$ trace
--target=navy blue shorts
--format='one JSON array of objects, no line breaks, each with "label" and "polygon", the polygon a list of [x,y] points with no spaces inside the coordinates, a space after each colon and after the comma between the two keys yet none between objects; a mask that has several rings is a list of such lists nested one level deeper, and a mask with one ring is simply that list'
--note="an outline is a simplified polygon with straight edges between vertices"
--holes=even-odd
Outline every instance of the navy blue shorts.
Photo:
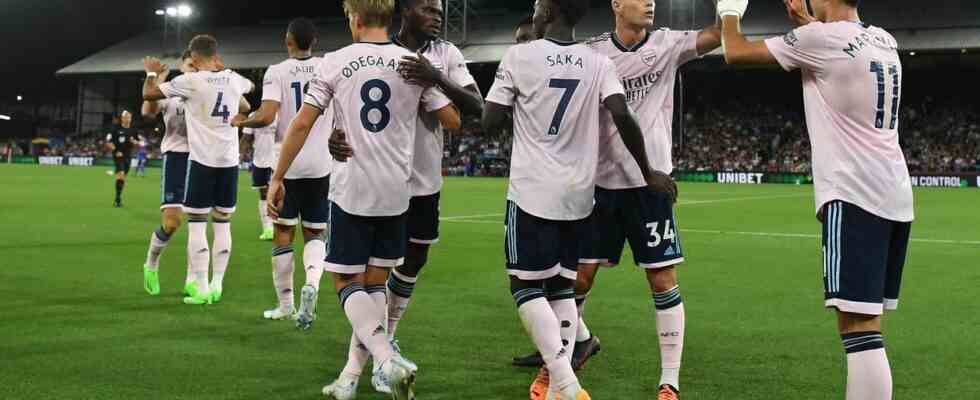
[{"label": "navy blue shorts", "polygon": [[161,209],[166,208],[174,208],[181,207],[184,198],[186,173],[188,165],[189,152],[165,152],[162,157],[161,194]]},{"label": "navy blue shorts", "polygon": [[506,227],[505,246],[506,267],[509,275],[528,281],[548,279],[559,275],[572,280],[576,279],[579,257],[580,239],[586,220],[563,221],[543,219],[525,212],[514,202],[508,200],[505,223]]},{"label": "navy blue shorts", "polygon": [[395,267],[403,264],[407,246],[407,219],[406,214],[394,216],[372,217],[349,214],[335,203],[330,202],[326,261],[324,269],[331,272],[346,274],[364,273],[367,265],[379,267]]},{"label": "navy blue shorts", "polygon": [[910,234],[911,223],[891,221],[872,214],[855,205],[838,200],[825,203],[821,211],[823,218],[822,241],[825,296],[825,306],[836,308],[840,311],[868,315],[881,315],[884,310],[893,310],[897,308],[902,276]]},{"label": "navy blue shorts", "polygon": [[287,226],[297,226],[301,220],[303,226],[310,229],[322,230],[327,228],[328,216],[328,200],[330,175],[320,178],[298,179],[283,179],[285,195],[278,219],[274,221],[275,224]]},{"label": "navy blue shorts", "polygon": [[132,161],[131,162],[131,157],[114,157],[114,172],[116,173],[123,172],[124,174],[128,174],[130,170]]},{"label": "navy blue shorts", "polygon": [[424,196],[416,196],[411,198],[409,208],[407,213],[408,223],[408,234],[409,242],[419,244],[424,244],[428,245],[438,242],[439,238],[440,192],[435,194]]},{"label": "navy blue shorts", "polygon": [[596,203],[592,215],[594,219],[591,233],[587,233],[585,237],[593,243],[583,246],[580,258],[583,262],[596,263],[606,266],[614,266],[619,264],[627,240],[633,253],[634,263],[641,268],[654,269],[672,266],[684,261],[672,200],[669,195],[655,192],[645,187],[613,190],[597,187],[595,194]]},{"label": "navy blue shorts", "polygon": [[265,168],[254,167],[251,169],[252,185],[252,189],[258,189],[267,188],[272,174],[272,168]]},{"label": "navy blue shorts", "polygon": [[183,203],[183,209],[185,213],[194,214],[207,214],[213,209],[223,213],[234,213],[236,205],[239,168],[235,166],[222,168],[209,167],[192,160],[188,164],[185,182],[185,195]]}]

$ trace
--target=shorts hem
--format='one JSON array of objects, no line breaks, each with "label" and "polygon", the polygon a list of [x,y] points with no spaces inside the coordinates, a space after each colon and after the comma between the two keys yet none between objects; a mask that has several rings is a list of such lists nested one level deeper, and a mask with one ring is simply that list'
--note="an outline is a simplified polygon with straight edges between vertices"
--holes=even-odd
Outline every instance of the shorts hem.
[{"label": "shorts hem", "polygon": [[273,221],[274,225],[275,224],[283,226],[295,226],[299,224],[300,222],[299,218],[294,218],[286,219],[282,218],[278,218]]},{"label": "shorts hem", "polygon": [[609,259],[593,258],[580,258],[578,261],[579,264],[604,264],[608,263]]},{"label": "shorts hem", "polygon": [[212,207],[197,208],[184,205],[181,206],[181,207],[184,213],[189,214],[206,214],[211,212],[212,208]]},{"label": "shorts hem", "polygon": [[673,259],[669,260],[655,263],[638,263],[638,267],[646,269],[659,269],[668,267],[676,265],[684,262],[684,257],[680,257]]},{"label": "shorts hem", "polygon": [[323,222],[314,222],[302,221],[302,226],[305,228],[319,230],[325,230],[327,227],[327,223]]},{"label": "shorts hem", "polygon": [[236,207],[223,207],[217,206],[213,208],[220,213],[230,214],[234,213],[236,211]]},{"label": "shorts hem", "polygon": [[352,265],[346,265],[333,263],[329,262],[325,262],[323,267],[325,271],[342,274],[357,274],[362,273],[366,271],[366,264]]},{"label": "shorts hem", "polygon": [[264,185],[258,186],[253,185],[252,184],[251,189],[256,190],[263,189],[267,189],[268,187],[268,185]]},{"label": "shorts hem", "polygon": [[892,311],[897,309],[898,307],[899,300],[897,299],[886,299],[888,298],[884,299],[884,309],[887,310]]},{"label": "shorts hem", "polygon": [[875,316],[883,314],[883,303],[873,303],[853,301],[836,298],[830,298],[825,300],[825,307],[830,308],[835,308],[840,311],[865,315],[873,315]]},{"label": "shorts hem", "polygon": [[160,206],[160,210],[162,210],[170,208],[183,208],[183,205],[179,203],[165,203],[167,204],[163,204]]},{"label": "shorts hem", "polygon": [[404,264],[404,256],[396,259],[389,259],[374,257],[370,257],[368,260],[368,265],[376,267],[393,268]]},{"label": "shorts hem", "polygon": [[548,279],[559,275],[573,280],[577,278],[577,272],[563,267],[559,263],[550,268],[544,270],[532,271],[518,269],[506,268],[509,275],[517,277],[518,279],[527,281],[542,280]]},{"label": "shorts hem", "polygon": [[434,239],[428,239],[430,240],[413,238],[410,237],[409,240],[410,243],[421,244],[431,245],[439,242],[439,238],[438,237]]}]

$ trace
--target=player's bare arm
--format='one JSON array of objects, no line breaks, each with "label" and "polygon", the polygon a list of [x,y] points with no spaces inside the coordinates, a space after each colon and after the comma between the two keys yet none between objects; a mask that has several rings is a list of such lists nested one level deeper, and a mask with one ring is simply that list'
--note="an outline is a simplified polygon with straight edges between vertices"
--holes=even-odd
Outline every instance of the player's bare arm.
[{"label": "player's bare arm", "polygon": [[272,218],[278,218],[278,212],[284,196],[283,183],[284,176],[304,145],[314,124],[324,111],[305,103],[289,125],[282,144],[279,158],[269,185],[267,198],[268,204],[268,212]]},{"label": "player's bare arm", "polygon": [[461,117],[459,109],[452,103],[440,109],[431,112],[440,122],[444,129],[451,131],[458,131],[461,127]]},{"label": "player's bare arm", "polygon": [[435,86],[442,90],[453,103],[459,106],[460,110],[465,113],[478,114],[482,113],[483,101],[481,94],[475,84],[462,87],[432,65],[430,61],[419,52],[414,56],[404,56],[399,65],[402,75],[410,82],[425,87],[431,87]]},{"label": "player's bare arm", "polygon": [[637,163],[649,187],[658,192],[669,193],[676,202],[678,192],[676,184],[670,176],[660,171],[656,171],[650,166],[646,152],[645,141],[640,127],[634,115],[627,105],[625,95],[618,94],[607,97],[602,103],[609,112],[619,132],[625,146]]},{"label": "player's bare arm", "polygon": [[263,100],[258,110],[250,117],[241,122],[238,127],[259,128],[267,126],[274,122],[280,108],[280,102],[269,100]]},{"label": "player's bare arm", "polygon": [[512,107],[502,105],[491,101],[485,104],[482,119],[482,125],[485,135],[492,135],[502,133],[508,124],[512,124],[511,119]]},{"label": "player's bare arm", "polygon": [[720,0],[717,5],[718,15],[722,21],[722,39],[725,61],[729,64],[777,64],[777,61],[763,41],[748,41],[741,31],[740,21],[748,5],[748,0]]},{"label": "player's bare arm", "polygon": [[[161,107],[160,106],[159,101],[144,101],[141,107],[141,116],[146,119],[151,119],[156,117],[160,112]],[[169,76],[170,70],[166,68],[163,72],[158,75],[155,79],[158,87],[160,83],[166,82],[167,77]],[[154,79],[149,77],[146,79]]]},{"label": "player's bare arm", "polygon": [[142,93],[144,101],[155,101],[167,98],[159,88],[159,75],[170,69],[158,59],[154,57],[145,57],[143,61],[144,68],[148,75],[147,79],[144,81]]},{"label": "player's bare arm", "polygon": [[721,21],[717,20],[715,24],[704,28],[697,33],[696,46],[698,56],[707,54],[721,46],[722,37],[721,26]]}]

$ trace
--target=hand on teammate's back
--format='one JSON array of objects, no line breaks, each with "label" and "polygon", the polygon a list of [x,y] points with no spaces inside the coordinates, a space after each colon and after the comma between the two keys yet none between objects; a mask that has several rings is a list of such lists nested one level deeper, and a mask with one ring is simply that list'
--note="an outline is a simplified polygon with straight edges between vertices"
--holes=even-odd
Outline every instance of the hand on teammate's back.
[{"label": "hand on teammate's back", "polygon": [[675,181],[667,174],[653,169],[652,175],[646,178],[648,187],[656,192],[669,194],[671,196],[672,202],[676,203],[678,196],[678,189]]},{"label": "hand on teammate's back", "polygon": [[354,153],[348,142],[346,140],[346,135],[344,131],[338,129],[334,129],[329,139],[329,151],[333,158],[339,162],[346,162],[348,158],[352,157]]},{"label": "hand on teammate's back", "polygon": [[440,73],[426,57],[422,55],[421,50],[414,56],[407,56],[403,57],[399,64],[399,70],[402,76],[409,82],[416,85],[428,88],[429,87],[436,86],[440,78]]}]

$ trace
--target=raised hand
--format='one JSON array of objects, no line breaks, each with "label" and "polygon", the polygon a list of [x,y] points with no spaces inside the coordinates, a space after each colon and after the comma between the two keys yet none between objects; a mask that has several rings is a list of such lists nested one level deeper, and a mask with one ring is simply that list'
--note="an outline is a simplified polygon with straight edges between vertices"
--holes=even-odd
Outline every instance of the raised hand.
[{"label": "raised hand", "polygon": [[737,16],[740,20],[745,13],[748,6],[748,0],[719,0],[717,3],[717,16],[720,18],[730,15]]},{"label": "raised hand", "polygon": [[162,63],[161,60],[155,57],[151,57],[147,56],[149,57],[144,57],[143,62],[144,68],[147,73],[151,72],[159,74],[163,73],[165,71],[169,70],[168,66]]}]

